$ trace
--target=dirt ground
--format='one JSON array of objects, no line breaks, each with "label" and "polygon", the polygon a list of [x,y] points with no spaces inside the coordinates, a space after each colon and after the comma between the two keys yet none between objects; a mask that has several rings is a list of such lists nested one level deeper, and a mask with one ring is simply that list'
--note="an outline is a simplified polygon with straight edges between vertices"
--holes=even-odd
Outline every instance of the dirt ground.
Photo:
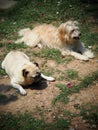
[{"label": "dirt ground", "polygon": [[[75,105],[79,105],[89,103],[97,104],[98,102],[98,83],[97,81],[92,84],[87,88],[82,90],[78,93],[73,94],[68,98],[70,99],[68,103],[69,104],[58,103],[57,102],[55,106],[52,105],[52,101],[60,92],[59,88],[58,88],[54,85],[60,81],[50,82],[43,81],[39,84],[34,84],[34,85],[27,88],[25,88],[27,92],[27,95],[25,96],[21,96],[18,91],[10,86],[10,81],[8,76],[5,76],[0,78],[0,90],[1,94],[5,95],[0,102],[0,111],[6,112],[10,112],[14,114],[17,114],[18,112],[25,113],[23,112],[28,111],[32,112],[34,117],[40,118],[39,115],[44,115],[46,122],[53,122],[57,114],[59,117],[63,117],[64,116],[61,112],[60,110],[69,110],[70,112],[78,114],[79,113],[79,109],[76,109]],[[82,62],[78,60],[74,60],[69,63],[65,66],[63,64],[57,65],[54,61],[50,60],[47,60],[46,65],[53,68],[57,68],[65,71],[68,69],[73,69],[79,72],[79,77],[84,77],[97,70],[98,70],[98,61],[96,57],[95,59],[93,59],[88,62]],[[87,126],[80,117],[79,117],[72,119],[72,128],[76,129],[77,130],[94,130],[92,129],[87,127]],[[42,67],[43,59],[41,62],[39,59],[35,59],[38,60],[40,63]],[[55,77],[59,75],[56,75],[55,73]]]}]

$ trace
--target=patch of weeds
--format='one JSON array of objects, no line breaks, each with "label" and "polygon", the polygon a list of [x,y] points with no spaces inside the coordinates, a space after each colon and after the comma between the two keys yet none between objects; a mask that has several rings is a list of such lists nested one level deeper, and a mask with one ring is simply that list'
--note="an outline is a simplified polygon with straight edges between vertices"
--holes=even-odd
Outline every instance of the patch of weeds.
[{"label": "patch of weeds", "polygon": [[67,88],[65,84],[56,84],[56,88],[57,87],[61,90],[59,95],[55,98],[54,98],[52,102],[53,104],[53,105],[58,101],[60,101],[66,103],[68,102],[68,97],[67,97],[70,92],[70,89]]},{"label": "patch of weeds", "polygon": [[63,80],[70,80],[78,78],[78,72],[74,70],[70,69],[69,69],[65,72],[59,72],[59,75],[58,80],[62,81]]},{"label": "patch of weeds", "polygon": [[23,114],[18,113],[17,116],[13,115],[10,113],[5,113],[7,114],[0,113],[0,121],[3,123],[0,123],[0,130],[7,130],[11,129],[16,130],[16,129],[21,130],[31,130],[29,129],[34,130],[51,130],[49,129],[54,130],[63,130],[67,128],[69,128],[70,124],[70,120],[68,119],[63,119],[59,118],[55,119],[56,120],[52,123],[46,123],[42,120],[39,120],[35,118],[33,118],[31,113],[25,112],[27,113]]},{"label": "patch of weeds", "polygon": [[57,79],[57,80],[62,81],[66,79],[66,77],[65,73],[61,72],[60,72],[58,76],[59,76]]},{"label": "patch of weeds", "polygon": [[39,130],[40,127],[40,130],[43,130],[44,129],[44,125],[46,125],[40,120],[38,120],[34,118],[28,113],[22,114],[24,115],[20,114],[17,114],[17,116],[12,115],[11,113],[7,113],[6,115],[0,113],[0,120],[2,123],[0,125],[0,130],[7,130],[11,129],[16,130],[16,129],[21,130],[27,130],[34,129]]},{"label": "patch of weeds", "polygon": [[57,61],[55,62],[59,64],[64,63],[68,63],[73,60],[71,59],[73,58],[62,58],[60,51],[56,49],[52,48],[53,49],[47,48],[43,48],[40,52],[36,53],[38,52],[34,52],[33,55],[42,57],[43,58],[54,60]]},{"label": "patch of weeds", "polygon": [[24,49],[28,47],[24,44],[17,44],[13,43],[11,44],[6,44],[6,49],[9,50],[16,49],[14,50],[19,49],[23,48]]},{"label": "patch of weeds", "polygon": [[[94,32],[91,32],[88,26],[89,25],[84,24],[84,26],[83,24],[81,28],[82,36],[81,40],[84,41],[85,46],[92,46],[96,45],[97,46],[98,37],[98,33]],[[85,32],[85,33],[84,34],[84,32]]]},{"label": "patch of weeds", "polygon": [[13,50],[14,48],[14,50],[18,49],[22,49],[23,48],[24,49],[28,47],[24,44],[17,44],[13,43],[9,44],[5,43],[0,43],[0,48],[5,47],[6,47],[7,52],[9,50]]},{"label": "patch of weeds", "polygon": [[79,84],[75,86],[73,86],[70,88],[66,87],[66,84],[56,84],[56,88],[57,86],[61,91],[59,95],[55,98],[53,100],[53,104],[57,103],[55,102],[57,101],[61,101],[67,103],[68,101],[68,95],[79,92],[81,89],[86,88],[93,82],[97,80],[98,78],[98,71],[93,72],[91,75],[90,75],[81,80]]},{"label": "patch of weeds", "polygon": [[0,56],[0,76],[5,75],[6,75],[6,73],[4,69],[2,69],[1,65],[4,58],[5,54],[1,55]]},{"label": "patch of weeds", "polygon": [[0,43],[0,48],[2,48],[4,46],[3,43]]},{"label": "patch of weeds", "polygon": [[45,59],[50,59],[54,60],[58,63],[60,63],[62,58],[61,59],[61,54],[59,50],[53,49],[46,49],[44,47],[41,51],[41,56],[47,58]]},{"label": "patch of weeds", "polygon": [[65,117],[69,118],[73,119],[72,118],[77,116],[76,112],[75,114],[67,110],[63,110],[62,112]]},{"label": "patch of weeds", "polygon": [[[80,89],[84,88],[87,88],[92,82],[97,80],[98,78],[98,71],[96,71],[94,72],[88,76],[86,76],[76,87],[75,85],[76,91],[77,93]],[[75,89],[72,91],[75,92]]]},{"label": "patch of weeds", "polygon": [[57,118],[55,122],[54,120],[54,123],[47,124],[47,126],[46,130],[51,130],[49,129],[54,130],[63,130],[69,128],[69,127],[71,123],[72,122],[68,119]]},{"label": "patch of weeds", "polygon": [[85,122],[89,124],[90,128],[91,127],[97,128],[96,127],[98,124],[98,104],[94,105],[91,105],[91,106],[87,108],[87,106],[82,106],[81,109],[80,114]]},{"label": "patch of weeds", "polygon": [[6,74],[5,70],[1,68],[1,65],[0,68],[0,75],[6,75]]},{"label": "patch of weeds", "polygon": [[66,72],[66,77],[67,75],[68,79],[73,79],[78,78],[78,72],[74,70],[70,69],[69,68]]},{"label": "patch of weeds", "polygon": [[43,69],[42,68],[42,73],[48,76],[52,76],[54,74],[54,70],[52,69],[47,70],[47,71]]}]

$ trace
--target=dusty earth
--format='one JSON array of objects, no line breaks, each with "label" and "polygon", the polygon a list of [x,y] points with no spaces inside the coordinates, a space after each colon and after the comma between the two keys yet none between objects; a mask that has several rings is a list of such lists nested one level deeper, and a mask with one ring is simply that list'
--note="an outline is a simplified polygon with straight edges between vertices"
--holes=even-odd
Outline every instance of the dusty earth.
[{"label": "dusty earth", "polygon": [[[69,97],[70,100],[69,100],[68,104],[63,104],[65,103],[58,102],[54,105],[52,105],[52,103],[53,99],[57,97],[61,90],[54,85],[58,83],[62,83],[62,81],[57,80],[59,76],[58,73],[54,73],[54,78],[55,76],[56,80],[55,82],[50,82],[42,81],[41,83],[30,86],[25,88],[27,92],[27,95],[25,96],[21,96],[18,91],[10,86],[10,81],[8,76],[4,76],[0,78],[0,92],[3,96],[1,100],[0,101],[0,111],[6,112],[10,112],[14,114],[17,114],[17,112],[25,113],[23,112],[28,111],[32,112],[34,117],[41,118],[41,114],[43,116],[44,114],[44,120],[45,118],[46,122],[53,122],[57,114],[60,117],[64,117],[64,115],[60,112],[63,110],[67,110],[75,114],[78,114],[80,110],[75,107],[77,104],[80,105],[89,103],[93,104],[97,104],[98,102],[98,82],[96,81],[91,84],[88,88],[82,90],[78,93],[73,94],[70,96]],[[65,71],[68,69],[73,69],[77,71],[78,71],[78,73],[79,77],[83,78],[93,72],[97,70],[98,70],[98,62],[97,58],[93,59],[88,62],[82,62],[78,60],[74,60],[67,64],[68,65],[61,64],[57,65],[55,61],[51,60],[44,61],[36,58],[36,60],[41,66],[42,67],[44,63],[45,65],[45,66],[56,69],[60,70]],[[72,121],[72,128],[79,130],[94,130],[92,129],[87,127],[87,126],[80,117],[74,117]],[[66,81],[63,81],[63,83],[67,84],[66,83]]]}]

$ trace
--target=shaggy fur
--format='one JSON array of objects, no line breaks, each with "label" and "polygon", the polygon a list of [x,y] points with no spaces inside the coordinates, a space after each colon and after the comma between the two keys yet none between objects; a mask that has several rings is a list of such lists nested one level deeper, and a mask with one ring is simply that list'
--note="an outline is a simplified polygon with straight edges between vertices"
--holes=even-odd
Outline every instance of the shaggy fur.
[{"label": "shaggy fur", "polygon": [[11,80],[11,85],[15,88],[19,90],[22,95],[25,95],[26,93],[26,92],[23,88],[22,86],[29,85],[35,82],[38,82],[41,77],[49,81],[54,81],[54,78],[53,77],[49,77],[44,75],[41,73],[37,63],[35,63],[31,62],[28,56],[22,52],[18,51],[12,51],[10,52],[9,52],[5,58],[2,63],[2,68],[5,69],[6,72],[9,76]]},{"label": "shaggy fur", "polygon": [[24,42],[27,45],[32,47],[39,46],[41,49],[44,46],[48,46],[50,48],[55,48],[60,50],[62,55],[64,56],[67,55],[71,55],[78,59],[87,61],[89,58],[93,58],[94,56],[92,52],[84,47],[84,45],[80,40],[80,36],[81,34],[79,30],[78,23],[77,21],[68,21],[66,22],[61,24],[58,28],[50,24],[45,24],[37,26],[32,30],[28,29],[30,28],[20,30],[18,35],[23,37],[15,42],[18,43]]}]

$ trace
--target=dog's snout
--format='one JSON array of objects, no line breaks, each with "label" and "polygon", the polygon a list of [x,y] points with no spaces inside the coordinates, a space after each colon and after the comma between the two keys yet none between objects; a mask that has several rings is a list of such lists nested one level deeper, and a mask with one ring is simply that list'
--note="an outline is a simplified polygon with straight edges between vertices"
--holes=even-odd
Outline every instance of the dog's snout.
[{"label": "dog's snout", "polygon": [[77,37],[72,37],[76,40],[80,40],[79,39],[78,35]]}]

